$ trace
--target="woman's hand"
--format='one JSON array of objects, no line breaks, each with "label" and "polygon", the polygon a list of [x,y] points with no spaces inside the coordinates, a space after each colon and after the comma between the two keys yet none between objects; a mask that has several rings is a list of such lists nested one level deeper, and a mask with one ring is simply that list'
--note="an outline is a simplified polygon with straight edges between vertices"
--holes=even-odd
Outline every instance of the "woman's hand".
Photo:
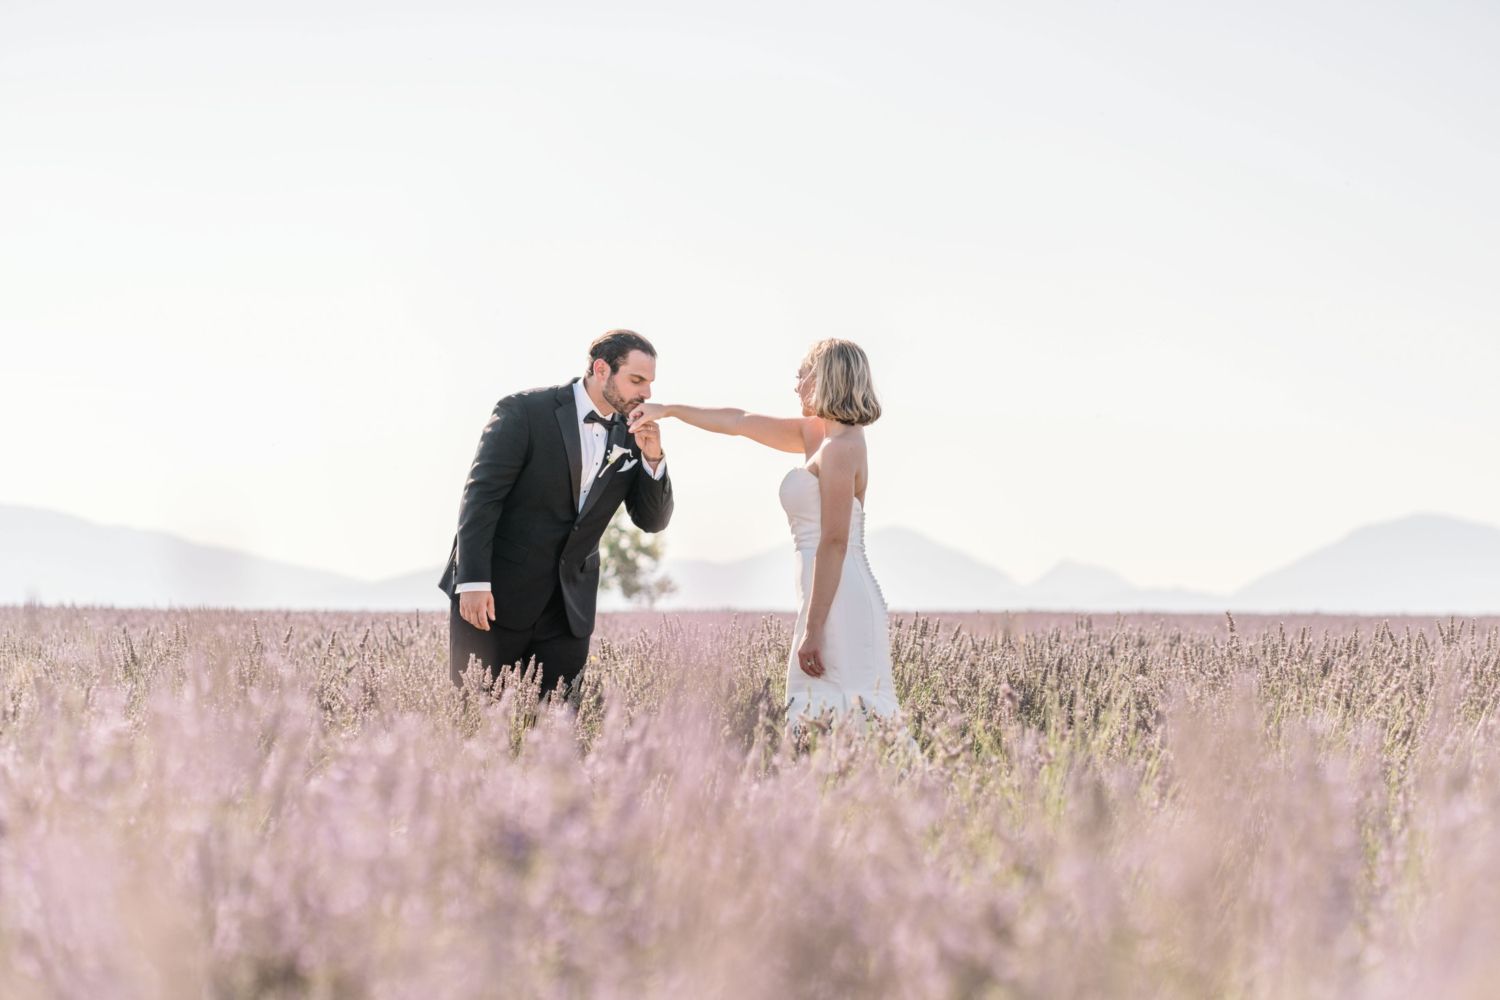
[{"label": "woman's hand", "polygon": [[810,677],[819,678],[824,675],[825,669],[821,659],[821,651],[824,639],[822,626],[813,626],[809,624],[803,639],[797,650],[798,664],[802,671]]},{"label": "woman's hand", "polygon": [[641,424],[648,423],[654,423],[666,415],[667,407],[661,404],[644,402],[634,408],[627,417],[627,429],[633,434],[637,432]]}]

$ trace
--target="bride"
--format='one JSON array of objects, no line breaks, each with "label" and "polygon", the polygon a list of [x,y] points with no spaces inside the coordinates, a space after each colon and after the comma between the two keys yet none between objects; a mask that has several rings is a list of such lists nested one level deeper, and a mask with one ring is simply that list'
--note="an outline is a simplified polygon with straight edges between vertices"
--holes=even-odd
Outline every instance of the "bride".
[{"label": "bride", "polygon": [[892,683],[885,602],[865,556],[863,523],[868,467],[863,428],[882,414],[865,352],[853,342],[829,338],[814,345],[799,366],[796,384],[802,415],[797,418],[769,417],[730,408],[706,408],[675,404],[643,403],[629,414],[630,428],[669,416],[714,433],[744,436],[777,450],[805,455],[805,463],[787,473],[778,491],[795,539],[798,612],[786,681],[789,720],[817,716],[830,709],[839,715],[855,709],[889,718],[899,708]]}]

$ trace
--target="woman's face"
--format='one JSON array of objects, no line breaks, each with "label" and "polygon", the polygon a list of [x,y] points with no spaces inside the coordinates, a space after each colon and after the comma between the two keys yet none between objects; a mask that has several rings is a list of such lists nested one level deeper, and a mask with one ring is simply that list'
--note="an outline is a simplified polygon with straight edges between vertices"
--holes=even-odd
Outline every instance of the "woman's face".
[{"label": "woman's face", "polygon": [[804,417],[814,416],[813,403],[813,394],[815,383],[810,364],[804,361],[798,368],[795,389],[801,405],[801,412]]}]

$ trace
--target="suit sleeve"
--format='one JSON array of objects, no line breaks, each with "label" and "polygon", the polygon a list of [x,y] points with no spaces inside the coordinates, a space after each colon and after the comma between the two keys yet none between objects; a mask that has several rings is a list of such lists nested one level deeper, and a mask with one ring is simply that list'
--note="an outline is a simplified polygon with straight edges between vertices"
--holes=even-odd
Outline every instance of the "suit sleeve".
[{"label": "suit sleeve", "polygon": [[672,486],[669,473],[663,474],[659,480],[652,477],[644,466],[638,473],[626,498],[626,508],[632,522],[644,532],[655,533],[665,529],[669,523],[673,508]]},{"label": "suit sleeve", "polygon": [[495,531],[509,493],[526,461],[529,437],[528,418],[524,407],[517,397],[507,397],[499,402],[483,431],[461,500],[457,538],[457,569],[453,585],[490,581]]}]

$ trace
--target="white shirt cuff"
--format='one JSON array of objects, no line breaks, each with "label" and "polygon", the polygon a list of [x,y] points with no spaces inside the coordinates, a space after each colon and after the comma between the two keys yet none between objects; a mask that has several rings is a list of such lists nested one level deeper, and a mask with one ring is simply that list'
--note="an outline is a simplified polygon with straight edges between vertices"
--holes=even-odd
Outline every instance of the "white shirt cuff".
[{"label": "white shirt cuff", "polygon": [[454,589],[455,593],[478,592],[491,592],[491,582],[470,582],[456,585]]},{"label": "white shirt cuff", "polygon": [[651,467],[650,463],[645,461],[643,456],[642,461],[652,478],[657,481],[661,480],[667,467],[664,455],[661,461],[654,470]]}]

